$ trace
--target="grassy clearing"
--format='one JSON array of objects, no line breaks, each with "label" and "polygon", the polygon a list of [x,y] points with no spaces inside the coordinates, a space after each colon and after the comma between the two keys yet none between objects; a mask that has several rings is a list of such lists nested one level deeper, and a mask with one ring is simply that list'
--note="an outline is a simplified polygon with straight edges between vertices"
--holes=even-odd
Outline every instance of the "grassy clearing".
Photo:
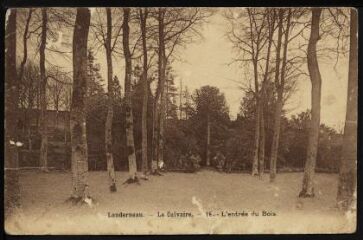
[{"label": "grassy clearing", "polygon": [[[6,222],[6,229],[9,233],[24,234],[111,234],[204,233],[323,233],[352,232],[355,228],[355,216],[348,216],[341,213],[335,208],[335,201],[337,186],[337,174],[316,174],[316,197],[312,199],[301,199],[297,198],[301,185],[302,173],[283,173],[278,175],[275,183],[271,184],[267,175],[261,180],[257,177],[253,177],[247,174],[228,174],[205,170],[194,174],[180,173],[167,173],[163,176],[153,176],[147,181],[141,181],[141,185],[133,184],[121,185],[128,177],[126,172],[117,172],[118,186],[117,193],[110,193],[107,184],[107,172],[89,172],[89,179],[91,196],[97,200],[96,205],[91,208],[87,205],[75,206],[65,203],[71,192],[71,174],[62,172],[41,173],[36,171],[23,171],[20,176],[22,199],[22,207],[17,214]],[[158,213],[167,215],[167,212],[190,213],[194,216],[181,218],[157,217]],[[122,218],[118,217],[113,218],[108,215],[121,212],[128,213],[142,213],[143,217]],[[237,212],[248,212],[248,217],[222,217],[220,215]],[[262,211],[276,214],[276,216],[262,216]],[[211,212],[220,216],[207,217],[205,212]],[[259,216],[251,216],[252,211],[259,212]]]}]

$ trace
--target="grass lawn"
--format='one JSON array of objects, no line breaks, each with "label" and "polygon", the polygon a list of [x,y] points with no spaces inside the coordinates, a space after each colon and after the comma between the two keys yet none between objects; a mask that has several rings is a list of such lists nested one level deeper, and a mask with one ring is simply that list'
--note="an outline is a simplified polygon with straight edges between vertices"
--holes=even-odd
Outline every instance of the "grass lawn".
[{"label": "grass lawn", "polygon": [[[71,172],[57,172],[43,173],[27,170],[20,174],[22,207],[16,215],[6,221],[5,226],[8,233],[21,234],[141,234],[214,233],[218,234],[227,233],[338,233],[355,231],[355,216],[344,214],[335,209],[335,200],[337,188],[337,174],[316,174],[315,199],[299,199],[297,196],[301,187],[302,173],[282,173],[278,175],[275,183],[270,184],[267,173],[262,180],[247,174],[235,173],[229,174],[206,170],[191,174],[185,173],[167,173],[163,176],[151,176],[150,180],[141,182],[141,184],[121,185],[127,178],[127,172],[117,172],[118,190],[115,194],[108,191],[106,172],[89,172],[90,193],[97,202],[92,208],[87,205],[72,205],[64,201],[70,196],[71,188]],[[140,213],[144,217],[109,217],[120,212],[127,213]],[[190,213],[193,217],[168,217],[168,210],[169,214],[181,213]],[[249,216],[235,216],[244,212]],[[262,216],[262,211],[266,212],[270,216]],[[252,212],[259,213],[259,216],[253,216]],[[165,217],[157,217],[163,213]],[[206,212],[211,212],[208,217]]]}]

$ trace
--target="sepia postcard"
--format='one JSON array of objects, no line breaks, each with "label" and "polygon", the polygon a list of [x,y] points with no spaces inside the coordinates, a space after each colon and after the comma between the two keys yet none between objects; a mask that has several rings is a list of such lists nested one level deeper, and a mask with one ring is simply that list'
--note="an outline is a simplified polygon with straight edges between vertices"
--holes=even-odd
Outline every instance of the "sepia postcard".
[{"label": "sepia postcard", "polygon": [[233,234],[270,234],[355,233],[357,224],[357,105],[358,83],[358,10],[346,7],[305,8],[229,7],[160,7],[32,8],[8,8],[5,18],[5,81],[4,193],[5,231],[11,235],[65,235]]}]

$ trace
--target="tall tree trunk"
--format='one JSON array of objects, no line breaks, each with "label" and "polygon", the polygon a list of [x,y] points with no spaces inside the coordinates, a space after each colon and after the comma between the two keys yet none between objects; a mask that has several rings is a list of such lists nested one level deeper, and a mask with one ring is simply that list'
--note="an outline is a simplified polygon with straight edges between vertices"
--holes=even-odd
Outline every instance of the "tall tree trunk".
[{"label": "tall tree trunk", "polygon": [[153,174],[158,174],[159,163],[163,160],[163,144],[164,130],[165,106],[166,98],[164,92],[165,80],[166,60],[165,53],[164,30],[164,19],[165,9],[159,7],[158,14],[158,38],[159,42],[158,57],[158,75],[159,79],[154,101],[153,124],[153,148],[152,171]]},{"label": "tall tree trunk", "polygon": [[206,165],[207,167],[210,166],[210,118],[208,113],[207,118],[207,133],[206,150]]},{"label": "tall tree trunk", "polygon": [[283,50],[283,56],[282,63],[281,76],[279,76],[280,72],[280,52],[282,43],[281,38],[282,40],[282,31],[283,25],[282,27],[283,14],[284,14],[283,10],[279,10],[279,27],[277,48],[276,59],[275,83],[275,87],[277,92],[277,98],[274,115],[273,136],[271,147],[270,170],[270,182],[274,182],[276,175],[277,159],[279,144],[280,133],[281,117],[283,105],[283,95],[285,84],[286,65],[287,61],[287,55],[288,39],[290,27],[291,15],[291,8],[288,11],[286,30],[285,28],[285,34]]},{"label": "tall tree trunk", "polygon": [[164,136],[164,123],[166,115],[166,102],[167,98],[165,90],[166,80],[166,62],[164,34],[164,23],[165,9],[160,7],[158,15],[158,24],[159,32],[158,30],[159,47],[159,51],[158,56],[159,60],[159,69],[160,97],[159,108],[159,126],[158,157],[157,161],[158,163],[158,167],[163,163],[165,134]]},{"label": "tall tree trunk", "polygon": [[[27,130],[27,134],[28,146],[28,150],[31,151],[32,151],[32,138],[31,129],[32,117],[29,113],[29,116]],[[32,110],[32,108],[29,109]],[[29,112],[30,114],[30,111]]]},{"label": "tall tree trunk", "polygon": [[107,106],[107,115],[105,127],[105,148],[107,163],[107,167],[109,184],[109,188],[112,193],[117,191],[113,156],[112,149],[112,125],[114,112],[113,111],[114,97],[113,76],[112,53],[111,45],[112,31],[112,17],[110,8],[106,8],[107,22],[107,33],[105,45],[106,50],[107,72],[108,91]]},{"label": "tall tree trunk", "polygon": [[55,107],[56,112],[55,121],[55,127],[57,128],[58,127],[59,113],[59,103],[57,100]]},{"label": "tall tree trunk", "polygon": [[153,108],[153,113],[152,132],[152,152],[151,169],[151,173],[154,174],[157,172],[157,166],[158,152],[159,132],[159,116],[157,108],[158,108],[158,103],[157,105],[158,100],[157,95],[154,99]]},{"label": "tall tree trunk", "polygon": [[[23,78],[24,71],[28,56],[28,51],[27,47],[28,39],[28,35],[30,22],[32,17],[33,9],[29,9],[28,11],[28,15],[23,35],[23,58],[20,65],[19,77],[18,75],[19,82],[22,82]],[[32,97],[29,97],[33,94],[29,90],[28,99],[28,107],[23,111],[25,111],[25,115],[24,128],[25,126],[27,131],[28,145],[28,149],[30,150],[32,149],[31,136],[31,116],[32,104],[33,106],[33,101]],[[25,136],[25,131],[24,134]]]},{"label": "tall tree trunk", "polygon": [[17,158],[18,156],[15,143],[17,139],[18,104],[19,98],[19,88],[16,67],[16,24],[17,14],[16,9],[11,9],[8,19],[5,32],[5,120],[5,161],[4,165],[5,169],[4,174],[4,199],[5,219],[14,212],[14,209],[20,205],[20,194],[18,170],[18,162]]},{"label": "tall tree trunk", "polygon": [[125,59],[125,97],[126,119],[126,137],[127,151],[129,167],[129,174],[131,180],[137,180],[137,170],[135,150],[134,144],[133,125],[132,105],[131,86],[132,64],[131,59],[131,55],[129,47],[129,26],[130,8],[123,8],[124,15],[123,24],[123,48]]},{"label": "tall tree trunk", "polygon": [[166,111],[166,104],[167,102],[166,91],[162,91],[161,95],[160,108],[159,128],[159,135],[158,154],[159,154],[158,161],[158,169],[164,162],[164,147],[165,135],[165,131]]},{"label": "tall tree trunk", "polygon": [[[31,93],[33,94],[28,95],[28,105],[26,111],[28,111],[28,119],[27,134],[28,140],[29,150],[32,150],[32,129],[31,129],[34,117],[37,117],[32,114],[32,113],[36,112],[34,108],[34,101],[37,94],[35,93]],[[32,89],[32,92],[36,92],[36,89]]]},{"label": "tall tree trunk", "polygon": [[299,193],[299,197],[314,197],[314,177],[318,144],[319,137],[320,115],[321,89],[321,77],[318,62],[316,50],[317,43],[320,37],[319,34],[319,27],[321,12],[322,10],[319,8],[313,8],[312,13],[311,32],[308,46],[307,59],[308,67],[310,78],[312,85],[312,91],[311,104],[312,104],[310,125],[309,128],[309,132],[306,161],[305,165],[303,181],[302,188],[301,192]]},{"label": "tall tree trunk", "polygon": [[259,142],[260,136],[260,99],[258,85],[258,76],[257,61],[254,61],[253,64],[254,71],[255,85],[255,96],[256,102],[255,121],[255,126],[254,145],[254,152],[252,166],[252,176],[254,176],[258,174],[258,170],[259,150],[259,146],[260,140]]},{"label": "tall tree trunk", "polygon": [[356,187],[357,183],[357,105],[358,83],[358,53],[357,34],[358,22],[357,11],[353,8],[351,9],[350,36],[349,71],[348,78],[348,88],[347,103],[346,118],[344,132],[342,155],[340,165],[337,200],[337,204],[340,209],[348,210],[351,208],[355,208],[356,203],[357,191]]},{"label": "tall tree trunk", "polygon": [[279,77],[280,77],[280,60],[281,62],[280,56],[282,41],[283,20],[284,10],[279,8],[279,13],[278,32],[278,36],[276,48],[276,54],[275,73],[275,77],[274,82],[277,93],[277,99],[275,107],[274,115],[273,136],[271,147],[270,162],[270,182],[274,182],[276,175],[276,166],[278,151],[279,140],[280,130],[280,126],[282,107],[282,96],[280,96],[281,93]]},{"label": "tall tree trunk", "polygon": [[40,60],[40,77],[41,81],[40,92],[40,102],[41,106],[40,125],[41,142],[40,155],[40,164],[43,171],[48,171],[48,161],[47,157],[48,153],[48,135],[47,111],[47,103],[46,90],[47,80],[45,66],[45,54],[47,34],[47,24],[48,20],[46,7],[41,9],[42,15],[42,25],[41,40],[39,52]]},{"label": "tall tree trunk", "polygon": [[185,107],[184,111],[185,115],[185,120],[188,120],[189,118],[189,108],[188,110],[189,106],[189,92],[187,87],[185,87]]},{"label": "tall tree trunk", "polygon": [[268,28],[268,45],[267,49],[265,65],[265,69],[263,81],[261,88],[260,95],[259,107],[260,115],[260,131],[259,156],[259,175],[261,179],[264,173],[265,161],[265,117],[264,106],[266,101],[267,87],[269,79],[268,77],[269,71],[269,65],[270,61],[271,49],[273,38],[273,34],[275,29],[274,24],[275,26],[275,12],[273,12],[273,14],[272,19],[270,15],[271,13],[269,9],[266,13],[267,14]]},{"label": "tall tree trunk", "polygon": [[148,88],[149,90],[148,83],[148,62],[146,37],[146,24],[148,13],[148,9],[144,7],[144,13],[142,9],[139,10],[140,18],[140,25],[142,37],[143,59],[143,73],[142,77],[143,81],[143,91],[142,114],[142,166],[141,168],[143,173],[146,174],[148,170],[148,151],[147,153],[148,145],[148,131],[147,127],[148,111]]},{"label": "tall tree trunk", "polygon": [[[259,161],[259,172],[258,174],[261,179],[264,173],[265,155],[265,123],[264,104],[263,105],[265,96],[264,98],[264,95],[261,99],[260,108],[259,106],[260,116],[260,130],[259,149],[259,155],[258,153]],[[264,92],[261,94],[265,94]]]},{"label": "tall tree trunk", "polygon": [[282,96],[280,97],[281,93],[278,93],[277,99],[275,107],[274,118],[273,133],[273,137],[271,146],[270,171],[270,182],[274,182],[275,178],[276,178],[277,166],[277,158],[279,145],[280,129],[281,122],[282,106],[283,108]]},{"label": "tall tree trunk", "polygon": [[65,153],[66,158],[65,165],[65,169],[69,169],[70,165],[71,166],[68,155],[69,153],[69,147],[70,141],[68,141],[69,137],[71,136],[70,131],[70,107],[72,91],[72,87],[70,85],[69,92],[68,91],[64,92],[68,95],[68,94],[71,96],[66,96],[65,96],[67,100],[66,101],[65,106],[64,125],[65,125],[64,130],[64,135]]},{"label": "tall tree trunk", "polygon": [[72,154],[71,153],[72,165],[72,184],[73,188],[72,197],[76,199],[84,199],[89,197],[88,180],[88,161],[87,146],[86,123],[85,100],[87,89],[88,74],[87,73],[87,46],[90,22],[90,11],[86,8],[77,8],[77,12],[73,37],[73,88],[71,106],[71,117],[70,122]]},{"label": "tall tree trunk", "polygon": [[37,87],[36,92],[37,90],[36,99],[36,132],[39,133],[40,133],[40,111],[41,113],[40,108],[41,108],[40,105],[40,87],[41,89],[40,84],[41,86],[40,79],[37,83]]},{"label": "tall tree trunk", "polygon": [[182,78],[180,78],[180,86],[179,101],[179,119],[182,120],[183,113],[182,106],[183,91],[182,89],[183,87],[182,82]]}]

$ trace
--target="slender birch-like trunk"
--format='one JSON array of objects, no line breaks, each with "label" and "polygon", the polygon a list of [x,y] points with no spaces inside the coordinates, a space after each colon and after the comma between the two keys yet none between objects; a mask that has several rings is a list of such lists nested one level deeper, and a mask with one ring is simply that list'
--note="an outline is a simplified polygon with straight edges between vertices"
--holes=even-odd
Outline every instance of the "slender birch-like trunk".
[{"label": "slender birch-like trunk", "polygon": [[129,176],[131,180],[137,180],[137,170],[135,150],[134,143],[133,123],[132,106],[131,83],[132,68],[131,55],[129,45],[129,32],[130,32],[129,28],[130,8],[124,8],[123,11],[123,48],[125,59],[125,99],[126,121],[126,136],[127,152],[129,167]]},{"label": "slender birch-like trunk", "polygon": [[147,46],[146,39],[147,41],[146,30],[146,24],[148,13],[148,9],[144,7],[144,12],[141,8],[139,11],[140,19],[140,26],[142,37],[143,59],[143,70],[142,77],[143,91],[142,114],[142,166],[141,168],[143,173],[146,174],[148,171],[148,151],[147,153],[148,145],[148,131],[147,127],[148,109],[148,63]]},{"label": "slender birch-like trunk", "polygon": [[159,165],[163,160],[164,133],[164,126],[165,110],[166,98],[164,89],[165,85],[166,58],[165,53],[164,28],[164,21],[165,9],[159,7],[158,12],[158,39],[159,43],[158,56],[158,77],[159,77],[157,89],[155,96],[154,104],[153,123],[153,148],[152,171],[153,174],[158,174]]},{"label": "slender birch-like trunk", "polygon": [[157,160],[159,168],[160,163],[163,163],[164,151],[164,143],[165,139],[164,128],[164,123],[166,116],[166,98],[167,100],[165,88],[166,82],[165,84],[166,66],[165,44],[164,37],[164,27],[165,29],[164,23],[165,9],[160,7],[158,15],[158,24],[159,30],[158,34],[159,44],[159,55],[158,53],[159,61],[159,76],[160,88],[159,119],[159,131],[158,154],[158,158]]},{"label": "slender birch-like trunk", "polygon": [[259,150],[259,146],[260,140],[259,142],[260,136],[260,100],[258,82],[258,78],[257,61],[254,61],[253,64],[254,71],[255,85],[255,100],[256,104],[255,119],[255,126],[254,145],[254,152],[252,166],[252,176],[258,175],[258,170]]},{"label": "slender birch-like trunk", "polygon": [[[29,9],[28,12],[28,16],[26,22],[24,31],[23,36],[23,58],[20,65],[20,69],[18,77],[19,81],[22,82],[23,80],[24,71],[28,56],[28,38],[30,22],[32,17],[33,9]],[[31,152],[32,148],[31,133],[31,119],[32,119],[30,114],[32,109],[33,103],[33,97],[30,97],[33,93],[28,92],[28,105],[26,109],[25,110],[25,116],[27,116],[24,122],[26,126],[28,143],[29,148],[28,148]]]},{"label": "slender birch-like trunk", "polygon": [[276,59],[275,86],[277,93],[277,98],[274,115],[273,136],[271,147],[270,170],[270,182],[274,182],[276,175],[277,160],[279,144],[280,133],[281,117],[283,105],[283,96],[285,84],[286,67],[287,59],[287,55],[288,39],[290,27],[291,17],[291,11],[289,8],[287,18],[287,23],[285,31],[285,36],[284,40],[283,53],[281,76],[279,76],[280,72],[280,53],[282,42],[282,28],[283,10],[279,10],[279,27],[277,48]]},{"label": "slender birch-like trunk", "polygon": [[276,175],[276,166],[278,151],[279,138],[280,130],[280,125],[282,106],[282,96],[280,96],[281,92],[280,87],[280,80],[279,82],[280,74],[280,63],[281,59],[280,57],[282,41],[283,29],[283,22],[284,10],[279,8],[278,19],[279,17],[278,26],[278,36],[276,48],[276,56],[274,84],[277,91],[277,99],[274,114],[273,137],[271,146],[270,163],[270,182],[274,182]]},{"label": "slender birch-like trunk", "polygon": [[108,178],[109,188],[112,193],[117,191],[116,183],[116,179],[114,166],[114,162],[112,150],[112,127],[114,111],[113,110],[114,98],[113,75],[112,52],[111,46],[112,30],[112,16],[110,8],[106,8],[107,22],[107,29],[105,45],[106,52],[107,70],[107,81],[108,85],[107,100],[107,114],[105,128],[105,148],[107,163]]},{"label": "slender birch-like trunk", "polygon": [[159,98],[155,97],[154,99],[153,108],[153,116],[152,135],[152,152],[151,169],[151,173],[154,174],[157,172],[157,166],[158,152],[159,132],[159,118],[158,113],[159,111],[157,110],[158,106],[157,102]]},{"label": "slender birch-like trunk", "polygon": [[268,42],[265,65],[265,71],[260,93],[259,105],[258,109],[260,112],[260,120],[259,122],[260,132],[259,155],[258,153],[259,163],[259,175],[261,179],[264,173],[265,161],[265,118],[264,107],[266,99],[267,87],[269,80],[268,73],[269,75],[269,65],[270,61],[271,49],[275,27],[275,13],[274,11],[272,17],[269,9],[266,14],[268,25]]},{"label": "slender birch-like trunk", "polygon": [[42,8],[41,11],[42,15],[41,40],[39,51],[40,61],[40,77],[41,81],[40,86],[40,103],[41,107],[40,122],[41,147],[40,150],[40,166],[43,171],[48,171],[48,157],[47,159],[48,151],[48,132],[47,109],[47,100],[46,91],[47,79],[45,65],[45,54],[47,35],[47,25],[48,19],[47,12],[46,8]]},{"label": "slender birch-like trunk", "polygon": [[[259,149],[259,155],[258,153],[259,163],[258,174],[261,179],[264,173],[265,155],[265,118],[263,102],[264,102],[264,96],[262,96],[259,109],[258,109],[260,112],[260,122],[259,120],[260,126],[259,125],[260,130]],[[266,93],[262,93],[263,95]]]},{"label": "slender birch-like trunk", "polygon": [[208,113],[207,118],[207,133],[206,150],[206,166],[210,166],[210,118]]}]

